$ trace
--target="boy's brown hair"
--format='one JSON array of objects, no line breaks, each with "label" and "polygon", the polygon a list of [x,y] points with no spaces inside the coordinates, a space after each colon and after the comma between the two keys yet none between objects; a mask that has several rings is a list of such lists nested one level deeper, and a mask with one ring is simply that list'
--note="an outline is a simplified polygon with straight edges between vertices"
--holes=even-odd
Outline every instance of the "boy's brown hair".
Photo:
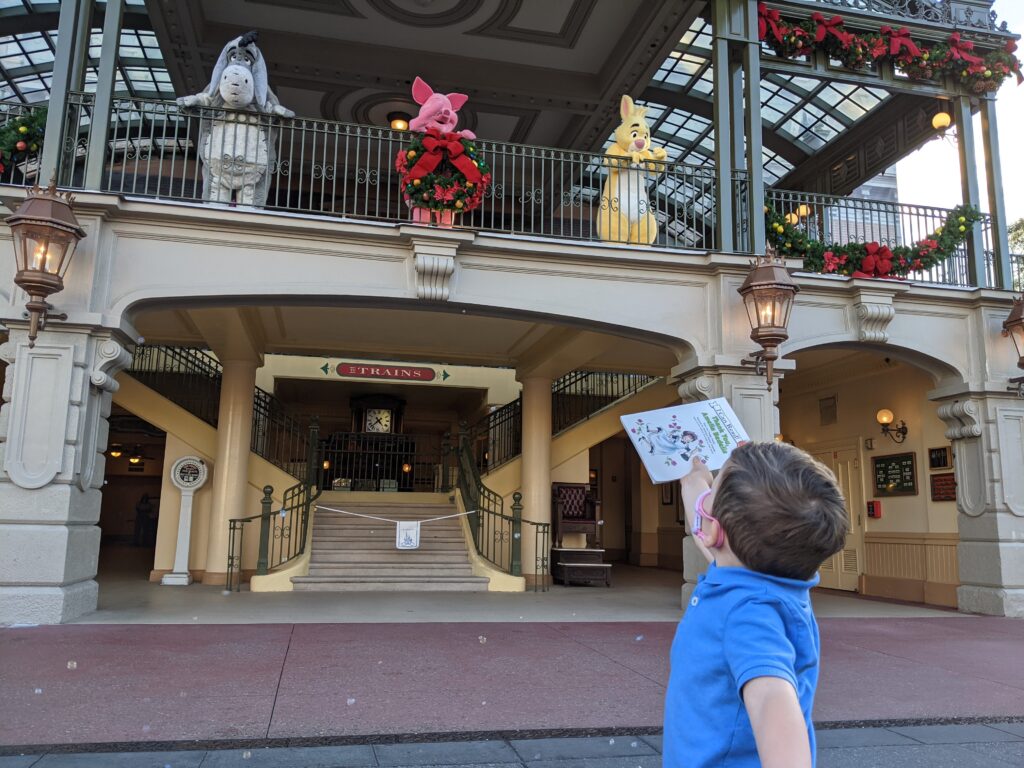
[{"label": "boy's brown hair", "polygon": [[714,499],[711,513],[725,529],[732,552],[750,569],[772,575],[803,580],[811,579],[822,563],[844,547],[849,521],[844,499],[832,472],[805,452],[785,443],[747,443],[735,449],[722,471],[723,475]]}]

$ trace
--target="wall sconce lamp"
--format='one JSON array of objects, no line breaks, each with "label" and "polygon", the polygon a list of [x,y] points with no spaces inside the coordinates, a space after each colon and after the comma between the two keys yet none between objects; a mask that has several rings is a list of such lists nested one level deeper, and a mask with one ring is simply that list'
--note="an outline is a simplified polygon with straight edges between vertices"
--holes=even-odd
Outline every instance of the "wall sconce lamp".
[{"label": "wall sconce lamp", "polygon": [[30,321],[29,346],[33,347],[39,331],[43,329],[48,318],[66,320],[66,314],[49,314],[52,307],[46,300],[50,295],[64,289],[63,279],[78,243],[86,235],[74,216],[72,208],[72,194],[57,192],[55,180],[50,185],[44,190],[37,186],[27,191],[26,198],[14,213],[6,218],[6,222],[11,228],[17,266],[14,282],[30,296],[26,306]]},{"label": "wall sconce lamp", "polygon": [[402,467],[402,471],[403,473],[408,474],[412,471],[412,467],[410,463],[403,463]]},{"label": "wall sconce lamp", "polygon": [[769,243],[764,257],[756,257],[744,282],[738,291],[742,296],[752,330],[750,338],[763,348],[741,361],[745,365],[754,365],[757,373],[765,372],[769,390],[773,379],[773,363],[778,357],[777,347],[789,337],[787,327],[794,298],[799,289],[786,269],[774,246]]},{"label": "wall sconce lamp", "polygon": [[323,470],[329,470],[331,467],[331,461],[328,459],[324,459],[322,462],[322,466]]},{"label": "wall sconce lamp", "polygon": [[949,128],[952,122],[952,117],[945,109],[945,107],[941,107],[940,110],[933,115],[932,122],[933,129],[937,131],[944,131]]},{"label": "wall sconce lamp", "polygon": [[391,129],[397,131],[407,131],[409,128],[410,115],[404,112],[398,111],[388,113],[387,118]]},{"label": "wall sconce lamp", "polygon": [[894,414],[889,409],[880,409],[876,415],[876,420],[881,426],[882,434],[889,436],[892,440],[898,444],[904,442],[908,433],[908,428],[902,419],[897,427],[892,426],[894,419]]},{"label": "wall sconce lamp", "polygon": [[[1015,299],[1009,315],[1003,323],[1003,335],[1011,337],[1018,355],[1017,367],[1024,370],[1024,294],[1020,298]],[[1018,395],[1024,397],[1024,376],[1010,378],[1009,382],[1015,386],[1010,387],[1008,391],[1016,391]]]}]

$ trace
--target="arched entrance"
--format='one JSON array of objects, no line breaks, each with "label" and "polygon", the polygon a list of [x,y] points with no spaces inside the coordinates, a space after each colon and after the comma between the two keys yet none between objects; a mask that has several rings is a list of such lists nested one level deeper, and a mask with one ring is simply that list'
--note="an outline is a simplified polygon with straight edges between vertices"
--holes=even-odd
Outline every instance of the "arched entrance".
[{"label": "arched entrance", "polygon": [[[958,518],[950,443],[945,436],[945,425],[938,415],[939,404],[928,398],[940,381],[956,376],[944,363],[923,358],[913,352],[848,343],[801,350],[786,356],[795,361],[797,370],[787,373],[780,386],[781,438],[811,453],[834,471],[846,496],[850,518],[850,533],[845,548],[821,567],[821,586],[868,595],[956,607],[959,578],[957,567]],[[893,413],[895,422],[885,434],[875,416],[884,409]],[[905,422],[906,435],[894,430]]]}]

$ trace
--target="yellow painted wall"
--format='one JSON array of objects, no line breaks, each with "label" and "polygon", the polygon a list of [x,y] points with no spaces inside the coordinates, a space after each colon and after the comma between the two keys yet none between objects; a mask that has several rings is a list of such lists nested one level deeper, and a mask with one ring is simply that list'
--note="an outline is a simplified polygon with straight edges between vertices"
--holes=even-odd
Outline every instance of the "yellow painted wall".
[{"label": "yellow painted wall", "polygon": [[[944,424],[936,414],[937,406],[926,398],[932,386],[930,377],[918,369],[894,362],[885,371],[858,378],[854,369],[849,377],[790,395],[789,388],[796,389],[801,382],[797,374],[783,381],[780,408],[782,431],[785,439],[812,453],[816,444],[834,444],[845,441],[853,446],[864,445],[865,438],[873,439],[874,449],[864,449],[863,486],[866,500],[881,498],[883,510],[882,519],[866,519],[866,533],[923,532],[955,533],[957,529],[956,502],[934,502],[930,500],[929,475],[928,448],[950,445],[944,436]],[[908,452],[916,453],[918,494],[914,496],[890,497],[874,497],[871,473],[872,457]],[[904,443],[897,444],[883,434],[874,417],[881,408],[887,408],[908,425],[909,433]],[[838,396],[838,423],[822,426],[819,422],[819,398]]]},{"label": "yellow painted wall", "polygon": [[[955,607],[959,578],[956,555],[957,533],[956,501],[937,502],[931,500],[930,475],[951,473],[953,469],[929,470],[928,449],[949,445],[935,404],[926,399],[933,382],[928,375],[914,367],[861,354],[845,368],[828,367],[831,376],[816,372],[801,376],[799,367],[782,382],[780,404],[781,428],[785,439],[812,453],[820,445],[835,447],[844,444],[861,448],[861,480],[865,501],[876,499],[882,503],[882,519],[868,518],[864,509],[851,511],[864,522],[864,541],[859,590],[867,594]],[[906,496],[875,496],[871,457],[911,452],[916,456],[918,494]],[[882,407],[893,411],[897,423],[905,420],[909,433],[901,445],[882,434],[874,416]],[[837,399],[837,422],[826,426],[820,423],[819,400],[834,395]],[[866,438],[874,444],[869,449]]]}]

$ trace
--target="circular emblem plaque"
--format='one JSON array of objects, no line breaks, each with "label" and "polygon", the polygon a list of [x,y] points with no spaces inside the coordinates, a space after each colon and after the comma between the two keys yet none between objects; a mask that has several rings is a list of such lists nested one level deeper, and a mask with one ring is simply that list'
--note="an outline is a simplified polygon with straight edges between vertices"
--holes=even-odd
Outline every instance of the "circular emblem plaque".
[{"label": "circular emblem plaque", "polygon": [[204,484],[208,475],[208,470],[203,460],[194,456],[186,456],[177,460],[172,467],[171,478],[175,486],[181,490],[196,490]]}]

